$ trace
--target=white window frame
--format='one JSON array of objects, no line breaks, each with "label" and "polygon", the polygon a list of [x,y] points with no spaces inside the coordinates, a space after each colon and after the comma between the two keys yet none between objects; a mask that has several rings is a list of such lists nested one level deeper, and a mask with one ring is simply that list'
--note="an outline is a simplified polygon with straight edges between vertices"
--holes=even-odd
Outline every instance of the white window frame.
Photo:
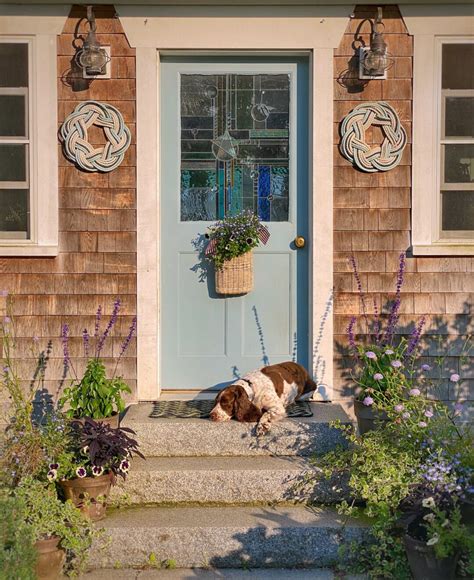
[{"label": "white window frame", "polygon": [[441,108],[441,49],[443,42],[460,43],[473,38],[474,20],[471,7],[466,5],[411,6],[401,5],[400,9],[409,32],[414,38],[413,73],[413,137],[412,160],[412,249],[414,255],[463,255],[470,256],[474,255],[474,232],[449,237],[441,229],[441,125],[442,121]]},{"label": "white window frame", "polygon": [[30,76],[29,97],[29,172],[30,206],[29,233],[28,239],[10,238],[0,237],[0,256],[56,256],[59,250],[58,197],[58,157],[57,76],[57,35],[61,33],[67,17],[68,7],[52,8],[45,12],[39,7],[17,6],[1,6],[0,11],[0,41],[17,42],[28,42],[30,46],[29,55],[29,72]]}]

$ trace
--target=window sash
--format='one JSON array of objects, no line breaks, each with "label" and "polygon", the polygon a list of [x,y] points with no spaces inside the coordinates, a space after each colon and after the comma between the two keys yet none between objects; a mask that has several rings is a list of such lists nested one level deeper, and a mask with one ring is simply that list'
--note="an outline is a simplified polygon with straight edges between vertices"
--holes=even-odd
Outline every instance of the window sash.
[{"label": "window sash", "polygon": [[464,90],[442,89],[442,49],[444,44],[469,44],[474,43],[474,39],[466,37],[447,37],[443,38],[437,37],[437,44],[435,68],[436,74],[435,84],[436,90],[437,114],[437,121],[436,150],[437,154],[436,163],[436,183],[437,189],[436,204],[438,239],[444,242],[469,241],[474,241],[474,230],[443,230],[442,223],[442,191],[460,191],[465,190],[470,191],[474,189],[474,183],[458,183],[452,182],[446,183],[445,176],[445,146],[452,144],[458,145],[467,144],[474,144],[474,138],[446,137],[446,97],[460,96],[474,96],[474,90]]},{"label": "window sash", "polygon": [[0,240],[32,240],[33,215],[34,207],[33,188],[35,184],[32,184],[31,177],[34,173],[33,161],[34,155],[33,144],[31,138],[33,133],[32,120],[32,105],[34,92],[32,64],[33,52],[32,39],[21,38],[9,36],[0,37],[0,44],[28,44],[28,50],[27,54],[28,62],[28,87],[0,87],[0,95],[14,95],[23,96],[25,100],[25,124],[26,136],[4,136],[0,135],[0,144],[9,144],[7,145],[20,144],[26,146],[26,179],[23,181],[0,181],[0,189],[28,189],[28,199],[27,208],[28,214],[27,227],[27,231],[10,231],[0,230]]}]

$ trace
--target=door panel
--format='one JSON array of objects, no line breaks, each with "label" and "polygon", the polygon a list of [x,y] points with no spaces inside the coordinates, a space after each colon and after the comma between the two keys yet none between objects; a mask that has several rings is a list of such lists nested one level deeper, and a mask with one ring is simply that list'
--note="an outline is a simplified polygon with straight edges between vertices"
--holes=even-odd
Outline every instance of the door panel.
[{"label": "door panel", "polygon": [[[308,77],[306,60],[293,58],[188,58],[168,57],[161,61],[161,299],[162,389],[218,389],[229,383],[235,376],[266,364],[294,358],[306,366],[308,355],[308,248],[296,250],[292,242],[296,235],[308,236]],[[226,215],[234,215],[243,209],[250,209],[258,214],[271,233],[269,243],[254,250],[255,289],[246,296],[224,297],[215,293],[213,268],[204,260],[194,240],[202,250],[203,235],[210,224]]]}]

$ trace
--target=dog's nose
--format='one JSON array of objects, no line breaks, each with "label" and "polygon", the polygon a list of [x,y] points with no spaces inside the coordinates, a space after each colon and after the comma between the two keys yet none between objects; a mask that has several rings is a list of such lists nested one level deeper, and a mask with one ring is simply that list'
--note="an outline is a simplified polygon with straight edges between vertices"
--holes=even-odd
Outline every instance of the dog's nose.
[{"label": "dog's nose", "polygon": [[209,419],[214,422],[218,420],[218,416],[217,413],[211,412],[209,416]]}]

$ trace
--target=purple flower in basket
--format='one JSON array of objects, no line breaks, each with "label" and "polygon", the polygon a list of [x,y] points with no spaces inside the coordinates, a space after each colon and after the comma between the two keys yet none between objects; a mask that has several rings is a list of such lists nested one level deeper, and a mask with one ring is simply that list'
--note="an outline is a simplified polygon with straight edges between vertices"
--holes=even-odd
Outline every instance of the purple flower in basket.
[{"label": "purple flower in basket", "polygon": [[92,474],[97,477],[101,476],[103,474],[104,470],[105,469],[101,466],[95,466],[95,464],[92,468]]},{"label": "purple flower in basket", "polygon": [[377,359],[377,355],[372,351],[367,351],[366,353],[366,357],[372,360],[376,360]]},{"label": "purple flower in basket", "polygon": [[364,398],[363,403],[366,406],[372,406],[374,402],[374,399],[372,397],[368,396]]},{"label": "purple flower in basket", "polygon": [[377,381],[379,381],[383,379],[384,377],[382,373],[376,373],[373,375],[373,379]]},{"label": "purple flower in basket", "polygon": [[398,360],[395,360],[390,363],[393,368],[400,368],[402,366],[402,362]]}]

